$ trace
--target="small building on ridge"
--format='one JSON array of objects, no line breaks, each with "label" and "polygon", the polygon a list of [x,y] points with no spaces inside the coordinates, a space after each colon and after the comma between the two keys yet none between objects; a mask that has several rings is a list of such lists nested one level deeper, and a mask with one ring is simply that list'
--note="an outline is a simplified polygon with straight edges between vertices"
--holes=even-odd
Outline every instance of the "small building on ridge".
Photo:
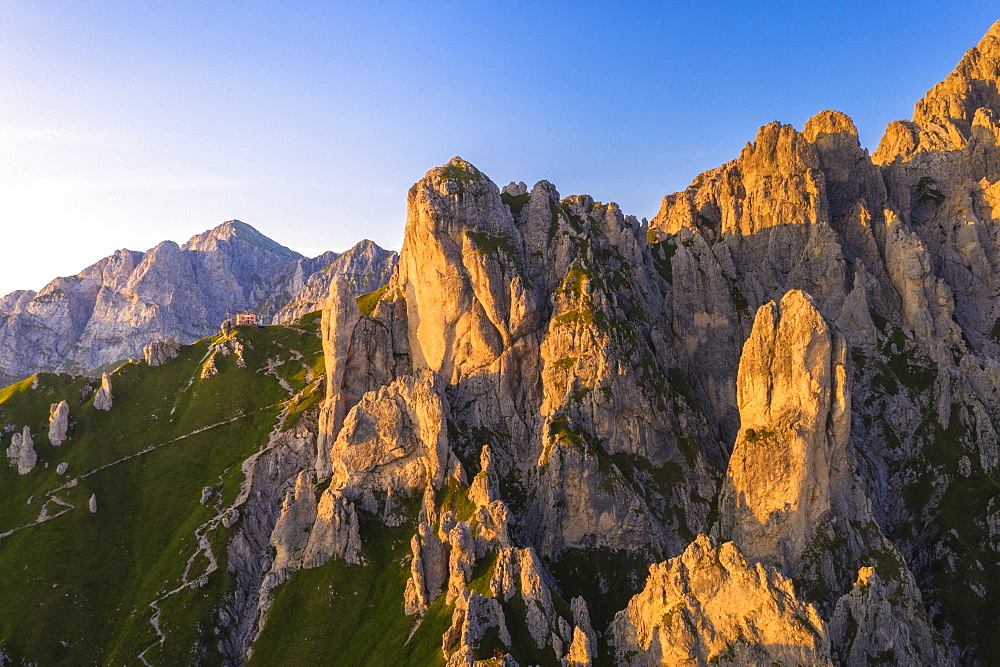
[{"label": "small building on ridge", "polygon": [[236,318],[235,318],[237,326],[244,325],[255,325],[257,322],[256,318],[256,314],[252,312],[241,312],[236,314]]}]

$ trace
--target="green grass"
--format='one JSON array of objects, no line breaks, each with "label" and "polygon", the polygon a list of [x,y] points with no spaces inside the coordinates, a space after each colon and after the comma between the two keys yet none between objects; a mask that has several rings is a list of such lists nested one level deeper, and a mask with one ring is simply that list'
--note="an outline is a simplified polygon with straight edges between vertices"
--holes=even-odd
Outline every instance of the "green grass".
[{"label": "green grass", "polygon": [[476,253],[496,255],[501,252],[508,257],[514,257],[516,252],[514,246],[508,238],[504,237],[496,236],[481,232],[467,231],[464,234],[476,245]]},{"label": "green grass", "polygon": [[297,572],[294,577],[277,589],[265,628],[254,645],[250,665],[442,665],[441,637],[450,625],[452,608],[439,599],[431,606],[417,630],[410,636],[417,617],[404,615],[403,596],[409,572],[410,538],[416,529],[413,520],[396,527],[386,527],[376,518],[359,513],[362,552],[367,565],[350,565],[333,558],[321,567]]},{"label": "green grass", "polygon": [[916,197],[919,203],[931,203],[938,207],[946,199],[945,195],[939,190],[934,187],[936,183],[934,179],[928,176],[924,176],[919,179],[916,185]]},{"label": "green grass", "polygon": [[[245,344],[246,368],[238,368],[232,355],[217,358],[219,375],[200,380],[200,363],[208,350],[209,340],[182,347],[178,357],[159,367],[127,362],[112,375],[113,407],[108,413],[93,408],[93,380],[61,374],[43,374],[0,390],[0,423],[31,427],[39,460],[36,470],[21,477],[10,467],[0,467],[0,533],[25,525],[39,516],[47,492],[75,477],[79,483],[57,495],[77,508],[41,524],[19,530],[0,540],[0,570],[8,574],[0,607],[0,648],[13,658],[43,664],[136,664],[139,652],[158,643],[152,626],[150,602],[180,585],[185,562],[195,551],[195,530],[214,516],[216,508],[199,504],[202,487],[222,485],[224,501],[232,502],[244,477],[239,464],[266,442],[288,395],[275,377],[259,371],[270,356],[278,359],[276,372],[298,392],[306,387],[306,366],[322,369],[320,342],[313,322],[299,331],[286,327],[241,327],[236,334]],[[229,532],[219,524],[209,535],[219,566],[204,586],[187,589],[162,601],[160,622],[168,641],[145,654],[153,664],[219,663],[211,611],[233,584],[224,559]],[[65,399],[70,404],[70,437],[58,449],[49,444],[45,435],[50,404]],[[208,560],[199,555],[191,574],[204,573]],[[97,495],[97,514],[86,511],[90,494]],[[57,476],[54,468],[63,461],[69,465],[67,476]],[[304,356],[293,363],[292,349]]]},{"label": "green grass", "polygon": [[663,280],[670,284],[673,282],[672,259],[678,247],[669,240],[666,239],[662,241],[651,243],[651,250],[653,259],[654,267]]},{"label": "green grass", "polygon": [[[913,463],[917,478],[903,489],[906,508],[914,516],[914,528],[939,548],[953,553],[953,567],[944,556],[936,558],[921,574],[931,583],[924,590],[924,603],[940,606],[940,613],[933,619],[940,630],[946,621],[952,629],[952,637],[959,646],[972,647],[977,658],[983,664],[997,664],[1000,660],[1000,648],[994,640],[1000,631],[1000,616],[994,613],[1000,602],[1000,568],[988,540],[982,537],[989,503],[1000,494],[1000,482],[981,468],[975,449],[974,434],[965,424],[965,415],[960,407],[953,406],[946,429],[937,424],[934,412],[930,414],[918,431],[925,440],[922,456]],[[967,455],[971,463],[969,477],[958,473],[959,460]],[[986,592],[982,597],[971,588],[973,583]]]},{"label": "green grass", "polygon": [[356,301],[361,314],[367,316],[371,316],[380,300],[382,299],[386,289],[386,285],[383,286],[371,292],[356,297]]},{"label": "green grass", "polygon": [[568,600],[581,595],[587,600],[593,628],[596,632],[604,632],[617,612],[625,608],[629,600],[644,587],[651,556],[633,552],[599,547],[586,549],[569,549],[562,554],[558,561],[550,564],[563,598]]},{"label": "green grass", "polygon": [[520,213],[528,202],[530,198],[530,193],[525,193],[521,195],[512,195],[505,192],[501,194],[501,199],[503,203],[507,204],[515,218],[519,216]]}]

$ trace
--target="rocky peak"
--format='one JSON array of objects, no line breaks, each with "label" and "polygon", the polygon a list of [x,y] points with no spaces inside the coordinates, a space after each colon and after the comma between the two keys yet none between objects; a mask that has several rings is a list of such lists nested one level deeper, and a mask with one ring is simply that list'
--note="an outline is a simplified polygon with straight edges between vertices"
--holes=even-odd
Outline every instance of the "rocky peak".
[{"label": "rocky peak", "polygon": [[[852,163],[867,158],[867,152],[860,146],[857,129],[851,118],[839,111],[826,110],[819,113],[808,120],[802,133],[805,138],[814,145],[824,171],[835,165],[844,168],[849,168]],[[849,174],[838,175],[841,180],[846,180]]]},{"label": "rocky peak", "polygon": [[291,260],[295,260],[303,258],[301,254],[293,251],[265,236],[249,224],[236,220],[231,220],[223,223],[210,230],[194,236],[185,243],[181,248],[189,251],[211,251],[218,250],[222,245],[241,242]]},{"label": "rocky peak", "polygon": [[[348,280],[350,292],[355,296],[375,291],[387,283],[394,272],[398,259],[398,253],[382,248],[370,240],[364,239],[343,253],[329,252],[312,259],[299,260],[292,281],[303,285],[296,294],[272,319],[273,324],[291,322],[305,314],[323,308],[332,283],[338,277]],[[306,269],[311,272],[306,276]]]},{"label": "rocky peak", "polygon": [[651,566],[645,589],[633,598],[626,609],[617,614],[610,630],[616,651],[616,664],[631,665],[778,664],[801,665],[830,665],[829,646],[824,624],[813,606],[797,599],[792,582],[772,568],[749,562],[732,541],[720,544],[701,534],[680,556]]},{"label": "rocky peak", "polygon": [[[800,224],[813,224],[828,219],[824,186],[817,149],[807,136],[789,125],[773,122],[760,128],[754,141],[746,145],[737,159],[700,175],[687,190],[664,198],[659,212],[650,223],[650,229],[657,233],[675,233],[682,227],[698,229],[713,236],[732,234],[749,236],[774,226]],[[836,117],[824,117],[828,124],[838,122]],[[813,129],[823,127],[818,120]]]},{"label": "rocky peak", "polygon": [[534,316],[536,309],[520,269],[523,244],[509,207],[502,201],[498,187],[470,163],[456,157],[443,166],[431,170],[409,190],[406,230],[395,283],[403,292],[407,306],[410,342],[414,365],[429,368],[451,379],[456,373],[473,372],[490,364]]},{"label": "rocky peak", "polygon": [[792,126],[775,121],[759,128],[757,136],[752,143],[748,143],[741,152],[739,159],[742,170],[749,174],[764,174],[779,170],[793,172],[819,168],[817,157],[809,142],[808,137],[798,131]]},{"label": "rocky peak", "polygon": [[835,339],[808,294],[792,289],[779,303],[769,302],[758,310],[749,339],[744,346],[737,378],[737,396],[741,425],[720,498],[721,534],[743,546],[749,558],[775,564],[790,573],[807,546],[822,515],[830,511],[846,466],[846,449],[850,428],[850,401],[845,362],[845,343]]},{"label": "rocky peak", "polygon": [[852,210],[860,204],[868,208],[874,207],[878,213],[887,196],[883,179],[864,148],[860,144],[856,127],[850,117],[838,111],[826,110],[812,117],[806,124],[803,134],[815,147],[823,174],[830,219],[847,243],[859,247],[855,252],[862,255],[864,242],[858,238],[857,230],[846,227],[842,218],[851,214]]},{"label": "rocky peak", "polygon": [[498,187],[473,165],[459,157],[454,157],[445,165],[430,170],[410,189],[408,197],[408,214],[404,246],[417,240],[416,235],[421,233],[421,222],[432,222],[436,228],[442,231],[454,231],[459,234],[470,231],[500,235],[509,235],[513,230],[513,220],[506,205],[502,204]]},{"label": "rocky peak", "polygon": [[897,160],[906,162],[919,152],[960,150],[968,144],[973,134],[974,119],[978,110],[984,108],[1000,113],[1000,20],[987,31],[977,46],[969,50],[955,68],[945,79],[934,86],[914,107],[913,121],[895,121],[889,125],[873,158],[878,164],[888,164]]}]

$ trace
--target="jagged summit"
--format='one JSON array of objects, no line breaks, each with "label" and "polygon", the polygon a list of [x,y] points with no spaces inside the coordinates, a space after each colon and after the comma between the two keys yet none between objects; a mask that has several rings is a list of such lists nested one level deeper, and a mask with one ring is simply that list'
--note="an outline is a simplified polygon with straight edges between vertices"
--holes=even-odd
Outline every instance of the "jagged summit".
[{"label": "jagged summit", "polygon": [[170,338],[187,344],[218,329],[220,322],[239,310],[253,310],[263,322],[285,322],[319,308],[331,281],[337,274],[346,278],[356,293],[372,291],[384,284],[395,266],[396,254],[364,241],[345,253],[325,253],[311,260],[272,240],[247,224],[234,219],[197,235],[182,246],[165,240],[145,253],[121,249],[72,276],[56,278],[38,292],[17,292],[0,299],[0,378],[9,381],[43,369],[85,372],[112,362],[141,356],[143,347],[153,342]]},{"label": "jagged summit", "polygon": [[873,157],[876,163],[889,164],[897,160],[906,162],[917,154],[932,151],[952,151],[962,149],[974,139],[976,126],[983,126],[993,135],[1000,109],[1000,20],[987,31],[977,46],[969,50],[947,77],[928,91],[924,98],[916,103],[912,120],[901,120],[890,123]]},{"label": "jagged summit", "polygon": [[199,251],[209,251],[219,249],[219,243],[240,241],[283,257],[294,260],[300,259],[304,256],[288,248],[269,238],[247,223],[234,219],[223,223],[211,229],[194,236],[181,246],[182,250]]},{"label": "jagged summit", "polygon": [[803,132],[808,140],[815,143],[820,135],[845,133],[856,136],[858,132],[853,120],[845,113],[834,110],[825,110],[816,114],[806,122]]}]

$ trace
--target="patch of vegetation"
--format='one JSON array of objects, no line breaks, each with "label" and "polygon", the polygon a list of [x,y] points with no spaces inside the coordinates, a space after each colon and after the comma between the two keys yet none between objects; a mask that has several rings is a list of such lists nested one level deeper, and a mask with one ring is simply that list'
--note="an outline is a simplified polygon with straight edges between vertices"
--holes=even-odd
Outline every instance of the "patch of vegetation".
[{"label": "patch of vegetation", "polygon": [[440,168],[439,173],[442,178],[457,185],[455,194],[459,197],[465,196],[467,186],[477,182],[479,178],[475,173],[466,169],[465,166],[472,166],[467,163],[463,162],[459,164],[450,164]]},{"label": "patch of vegetation", "polygon": [[669,284],[673,283],[672,262],[672,258],[677,251],[677,247],[669,238],[662,241],[651,243],[651,252],[655,269],[662,279]]},{"label": "patch of vegetation", "polygon": [[[411,519],[396,527],[388,527],[375,517],[359,511],[362,553],[367,565],[350,565],[334,558],[319,568],[302,570],[274,591],[274,602],[262,633],[254,644],[250,665],[377,665],[402,664],[442,665],[441,637],[450,625],[451,608],[438,601],[431,607],[413,636],[408,636],[418,618],[404,615],[403,597],[409,573],[410,539],[415,530],[415,521]],[[409,513],[415,517],[416,504]]]},{"label": "patch of vegetation", "polygon": [[561,415],[553,419],[549,426],[549,432],[550,436],[555,443],[562,446],[575,449],[583,453],[587,453],[591,448],[584,433],[573,428],[567,416]]},{"label": "patch of vegetation", "polygon": [[[932,387],[937,375],[937,371],[932,362],[923,355],[916,343],[899,328],[874,311],[870,312],[872,319],[885,338],[878,346],[882,359],[871,359],[877,369],[871,378],[872,387],[887,395],[896,395],[899,390],[897,382],[907,388],[919,392],[924,392]],[[852,356],[865,359],[863,351],[852,351]]]},{"label": "patch of vegetation", "polygon": [[649,483],[658,494],[666,498],[677,485],[683,485],[686,481],[682,467],[676,461],[667,461],[661,465],[655,466],[645,458],[637,455],[621,452],[610,455],[610,459],[628,482],[639,482],[640,488]]},{"label": "patch of vegetation", "polygon": [[593,629],[601,634],[605,631],[616,613],[626,607],[629,600],[643,588],[648,572],[648,566],[653,560],[652,555],[601,547],[587,549],[575,548],[566,550],[557,561],[550,563],[550,569],[554,576],[564,599],[571,599],[582,594],[588,602]]},{"label": "patch of vegetation", "polygon": [[[933,411],[915,432],[925,443],[921,457],[912,464],[917,478],[904,488],[905,505],[915,521],[912,529],[936,545],[940,553],[923,573],[932,584],[925,592],[925,602],[938,606],[941,612],[934,617],[935,625],[941,630],[948,623],[958,646],[973,647],[978,660],[987,665],[1000,662],[1000,648],[995,641],[1000,625],[1000,618],[992,612],[1000,602],[1000,570],[989,542],[982,537],[989,503],[1000,494],[1000,483],[979,466],[972,433],[966,425],[967,415],[962,407],[953,405],[946,429],[940,426]],[[971,463],[968,478],[959,473],[959,460],[967,455]]]},{"label": "patch of vegetation", "polygon": [[670,367],[667,373],[671,388],[685,398],[685,399],[692,408],[701,409],[701,404],[694,391],[690,385],[684,372],[680,367]]},{"label": "patch of vegetation", "polygon": [[697,221],[699,228],[703,228],[708,229],[714,232],[718,232],[718,227],[715,221],[709,217],[699,213],[697,216]]},{"label": "patch of vegetation", "polygon": [[916,185],[916,197],[918,202],[923,203],[931,203],[938,207],[945,200],[945,196],[940,190],[935,189],[936,181],[932,178],[928,176],[923,176],[918,181]]},{"label": "patch of vegetation", "polygon": [[508,238],[487,234],[482,232],[466,231],[465,234],[476,246],[476,252],[480,254],[487,254],[496,255],[501,251],[509,257],[515,256],[515,249],[511,242]]},{"label": "patch of vegetation", "polygon": [[1000,343],[1000,316],[995,320],[994,324],[989,333],[989,338],[996,343]]},{"label": "patch of vegetation", "polygon": [[530,199],[530,193],[527,192],[520,195],[514,195],[504,192],[501,195],[501,201],[509,207],[514,217],[517,218]]},{"label": "patch of vegetation", "polygon": [[937,369],[922,361],[917,360],[918,349],[915,345],[903,352],[888,355],[887,367],[904,386],[919,392],[926,391],[932,387],[937,375]]},{"label": "patch of vegetation", "polygon": [[567,326],[580,324],[583,325],[589,325],[594,324],[595,320],[593,311],[581,309],[571,311],[558,316],[554,320],[555,326]]},{"label": "patch of vegetation", "polygon": [[734,307],[739,315],[747,319],[751,318],[752,316],[747,299],[738,286],[732,284],[730,288],[731,294],[731,299]]},{"label": "patch of vegetation", "polygon": [[744,431],[744,442],[755,444],[761,442],[765,442],[776,435],[774,431],[766,429],[756,430],[752,428],[749,428]]},{"label": "patch of vegetation", "polygon": [[569,370],[575,367],[578,357],[567,357],[558,360],[554,362],[553,367],[558,370],[562,370],[564,371]]},{"label": "patch of vegetation", "polygon": [[372,316],[375,309],[385,293],[387,285],[383,286],[371,292],[357,296],[356,301],[361,314],[367,316]]},{"label": "patch of vegetation", "polygon": [[688,465],[692,466],[696,465],[698,458],[701,454],[701,450],[698,446],[694,439],[687,435],[676,435],[676,441],[677,445]]},{"label": "patch of vegetation", "polygon": [[[500,600],[512,642],[510,654],[521,665],[537,665],[541,667],[558,667],[560,663],[551,648],[546,647],[539,650],[531,636],[526,623],[527,606],[519,594],[515,594],[509,601]],[[558,595],[553,595],[554,606]]]},{"label": "patch of vegetation", "polygon": [[[219,564],[203,584],[161,597],[179,585],[188,558],[198,550],[195,535],[217,511],[215,503],[200,504],[202,487],[216,487],[223,502],[233,502],[244,476],[239,464],[265,444],[288,396],[275,375],[261,371],[269,357],[276,360],[275,372],[298,393],[306,388],[304,365],[314,368],[322,354],[315,326],[248,328],[232,335],[243,343],[245,367],[237,366],[234,355],[216,357],[220,375],[202,380],[201,363],[215,337],[182,347],[178,357],[157,368],[129,362],[112,373],[113,407],[108,413],[93,408],[94,380],[62,374],[41,374],[0,391],[0,424],[31,427],[39,459],[36,469],[23,477],[7,466],[0,467],[0,534],[35,521],[45,504],[50,515],[61,510],[46,494],[74,478],[78,482],[57,492],[59,499],[75,507],[44,523],[17,530],[0,543],[0,568],[9,574],[0,611],[0,644],[5,652],[38,664],[135,663],[142,650],[153,664],[219,663],[218,638],[212,630],[212,612],[235,583],[226,568],[225,546],[231,532],[219,523],[206,534]],[[46,439],[49,405],[65,399],[70,407],[69,439],[55,448]],[[165,641],[161,648],[150,621],[157,598]],[[192,578],[205,571],[209,560],[202,554],[192,560]],[[86,511],[91,493],[97,497],[97,514]],[[55,474],[59,463],[69,465],[65,476]]]},{"label": "patch of vegetation", "polygon": [[469,487],[460,485],[454,478],[448,480],[448,485],[437,492],[437,497],[436,502],[441,511],[445,511],[450,510],[454,511],[458,520],[463,521],[469,520],[475,512],[476,506],[468,497]]}]

